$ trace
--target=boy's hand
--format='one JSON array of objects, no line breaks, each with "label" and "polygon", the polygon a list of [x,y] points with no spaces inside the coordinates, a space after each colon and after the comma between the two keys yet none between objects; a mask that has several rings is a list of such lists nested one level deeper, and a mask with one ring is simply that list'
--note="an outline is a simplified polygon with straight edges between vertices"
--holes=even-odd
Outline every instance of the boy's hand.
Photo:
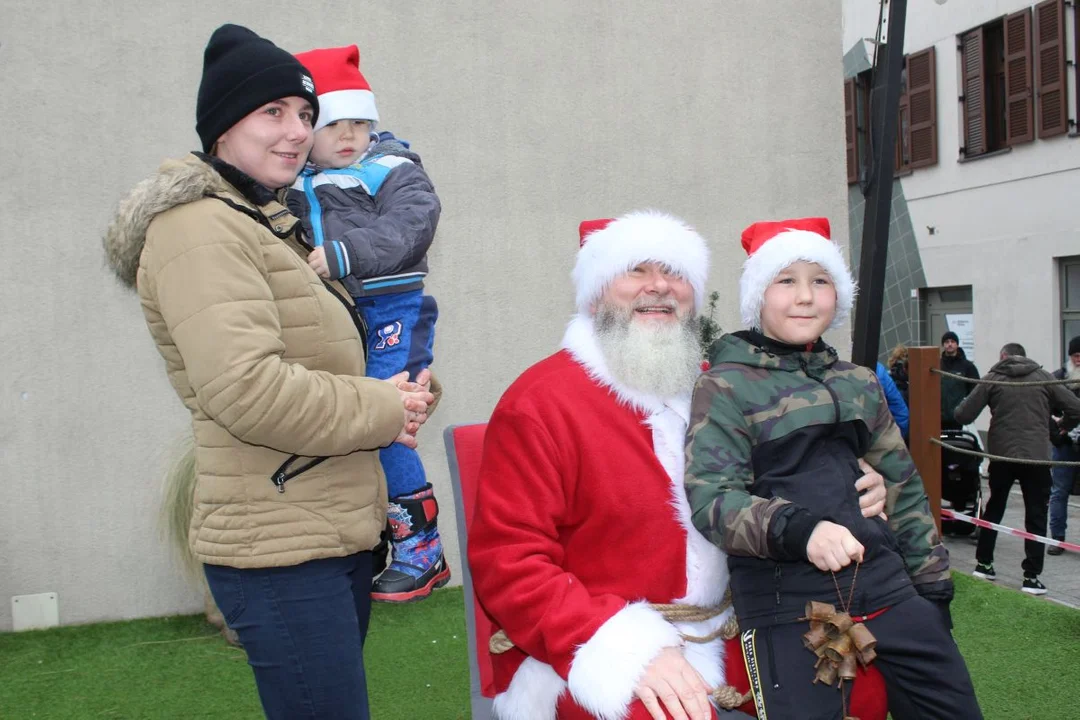
[{"label": "boy's hand", "polygon": [[307,261],[312,270],[320,277],[326,279],[330,279],[330,273],[326,258],[324,247],[318,247],[308,255]]},{"label": "boy's hand", "polygon": [[827,521],[821,521],[815,527],[807,544],[807,554],[809,561],[822,571],[836,572],[856,561],[861,562],[863,558],[864,548],[846,527]]},{"label": "boy's hand", "polygon": [[859,504],[863,517],[870,518],[877,516],[884,520],[888,520],[884,510],[887,497],[884,480],[882,476],[863,460],[859,458],[858,463],[861,470],[864,474],[855,484],[855,489],[860,493]]}]

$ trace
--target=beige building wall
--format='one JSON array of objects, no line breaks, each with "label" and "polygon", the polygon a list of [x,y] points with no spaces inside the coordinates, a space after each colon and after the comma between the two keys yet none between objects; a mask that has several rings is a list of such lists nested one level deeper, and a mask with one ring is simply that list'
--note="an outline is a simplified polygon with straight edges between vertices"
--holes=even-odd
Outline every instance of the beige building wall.
[{"label": "beige building wall", "polygon": [[446,387],[445,401],[422,434],[423,456],[443,507],[443,537],[455,572],[461,568],[441,432],[446,425],[484,420],[515,375],[556,348],[572,309],[571,271],[579,221],[651,206],[683,216],[709,239],[713,250],[712,286],[721,292],[719,321],[735,329],[741,229],[755,219],[827,214],[846,244],[840,49],[841,0],[771,3],[740,0],[502,3],[410,3],[406,8],[359,0],[296,4],[278,0],[147,4],[0,0],[3,112],[0,116],[0,150],[7,178],[0,202],[5,257],[0,274],[0,630],[12,628],[11,595],[56,591],[62,624],[197,611],[200,597],[178,572],[156,522],[167,450],[189,425],[144,325],[136,296],[120,287],[104,267],[99,239],[119,198],[163,159],[195,148],[194,110],[203,46],[218,23],[244,23],[290,51],[357,42],[386,127],[412,141],[437,185],[445,210],[431,257],[430,291],[440,304],[435,367]]}]

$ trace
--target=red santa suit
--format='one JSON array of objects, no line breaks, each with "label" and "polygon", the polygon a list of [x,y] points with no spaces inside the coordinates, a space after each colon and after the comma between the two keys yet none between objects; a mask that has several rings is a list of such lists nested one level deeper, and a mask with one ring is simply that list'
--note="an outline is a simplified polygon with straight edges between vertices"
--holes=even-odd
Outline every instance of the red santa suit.
[{"label": "red santa suit", "polygon": [[[693,529],[683,488],[683,449],[691,388],[676,398],[651,397],[620,385],[609,373],[590,320],[594,305],[610,282],[646,260],[666,264],[692,283],[697,309],[703,305],[709,255],[704,240],[685,224],[664,214],[634,213],[615,220],[581,223],[582,246],[573,272],[578,313],[565,334],[563,350],[527,370],[503,395],[487,427],[475,515],[469,533],[469,558],[475,593],[484,609],[514,644],[513,650],[492,657],[498,694],[493,707],[499,720],[565,720],[576,717],[619,718],[644,710],[633,694],[642,673],[663,648],[681,644],[680,631],[697,636],[709,635],[726,621],[731,611],[705,623],[676,628],[648,604],[679,602],[712,607],[722,602],[728,579],[725,555]],[[686,646],[686,655],[711,687],[724,682],[723,640]]]},{"label": "red santa suit", "polygon": [[[497,716],[503,720],[555,718],[579,717],[626,718],[640,674],[664,647],[681,645],[680,632],[702,637],[724,625],[732,610],[709,621],[675,626],[648,605],[674,602],[713,607],[721,603],[729,581],[725,555],[693,529],[683,487],[683,449],[690,394],[670,398],[651,397],[623,387],[609,376],[589,318],[579,316],[572,321],[560,352],[531,367],[510,387],[496,408],[487,429],[475,517],[469,533],[469,558],[477,598],[516,648],[494,658]],[[723,639],[704,644],[687,644],[684,653],[711,688],[724,683]]]}]

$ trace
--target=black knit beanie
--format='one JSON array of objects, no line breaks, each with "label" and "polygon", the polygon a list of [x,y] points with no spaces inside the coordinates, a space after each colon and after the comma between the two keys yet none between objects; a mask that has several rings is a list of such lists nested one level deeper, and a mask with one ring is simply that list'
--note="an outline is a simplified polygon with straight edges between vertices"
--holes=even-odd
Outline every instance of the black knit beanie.
[{"label": "black knit beanie", "polygon": [[942,335],[941,340],[942,346],[947,340],[951,340],[959,344],[959,337],[955,332],[951,331],[947,331]]},{"label": "black knit beanie", "polygon": [[1080,335],[1072,338],[1069,342],[1068,347],[1068,355],[1072,355],[1080,352]]},{"label": "black knit beanie", "polygon": [[203,72],[198,94],[196,130],[202,142],[204,152],[209,152],[219,137],[247,115],[267,103],[286,97],[302,97],[310,102],[314,111],[313,122],[317,119],[319,107],[313,81],[309,72],[294,56],[248,29],[237,25],[225,24],[214,31],[205,49]]}]

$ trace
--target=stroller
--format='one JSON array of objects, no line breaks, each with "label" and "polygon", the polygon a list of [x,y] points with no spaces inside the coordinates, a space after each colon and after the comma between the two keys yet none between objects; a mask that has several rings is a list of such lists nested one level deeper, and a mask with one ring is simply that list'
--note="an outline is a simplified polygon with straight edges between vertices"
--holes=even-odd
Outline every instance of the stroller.
[{"label": "stroller", "polygon": [[[975,517],[979,516],[982,499],[982,486],[980,474],[981,458],[952,452],[942,447],[942,505],[958,513],[962,513]],[[977,437],[971,432],[947,429],[942,431],[941,441],[947,445],[961,449],[981,452],[982,448]],[[971,524],[956,520],[946,520],[942,519],[942,529],[944,536],[963,537],[971,536],[977,528]]]}]

